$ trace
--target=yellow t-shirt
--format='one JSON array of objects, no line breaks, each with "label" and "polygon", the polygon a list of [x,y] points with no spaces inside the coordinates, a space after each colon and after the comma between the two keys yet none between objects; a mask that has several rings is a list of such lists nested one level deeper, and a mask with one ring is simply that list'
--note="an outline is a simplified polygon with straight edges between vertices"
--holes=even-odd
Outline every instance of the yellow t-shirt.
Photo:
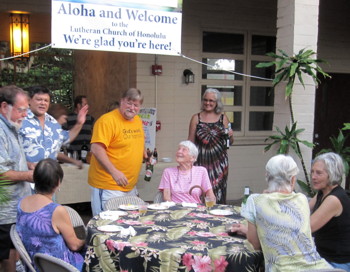
[{"label": "yellow t-shirt", "polygon": [[117,109],[101,116],[94,125],[91,143],[101,143],[105,145],[108,158],[119,171],[123,172],[128,180],[128,185],[123,187],[118,185],[117,184],[112,177],[100,164],[93,155],[91,159],[89,171],[88,182],[92,187],[109,190],[131,191],[134,188],[138,180],[139,174],[142,164],[145,139],[141,118],[139,116],[135,116],[132,120],[126,120]]}]

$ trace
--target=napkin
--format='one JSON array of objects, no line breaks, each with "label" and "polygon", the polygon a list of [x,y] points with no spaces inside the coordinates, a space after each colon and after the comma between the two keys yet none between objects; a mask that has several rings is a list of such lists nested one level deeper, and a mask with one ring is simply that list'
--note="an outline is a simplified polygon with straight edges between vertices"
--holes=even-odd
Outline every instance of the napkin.
[{"label": "napkin", "polygon": [[100,213],[99,215],[101,219],[108,220],[106,219],[114,220],[118,220],[119,218],[118,213],[117,215],[114,211],[110,211],[109,210],[101,212]]},{"label": "napkin", "polygon": [[136,233],[135,229],[131,226],[127,227],[129,228],[123,228],[120,232],[121,236],[126,236],[130,235],[131,236],[135,236],[136,234]]},{"label": "napkin", "polygon": [[182,206],[185,207],[192,207],[196,208],[197,207],[197,203],[192,203],[182,202]]}]

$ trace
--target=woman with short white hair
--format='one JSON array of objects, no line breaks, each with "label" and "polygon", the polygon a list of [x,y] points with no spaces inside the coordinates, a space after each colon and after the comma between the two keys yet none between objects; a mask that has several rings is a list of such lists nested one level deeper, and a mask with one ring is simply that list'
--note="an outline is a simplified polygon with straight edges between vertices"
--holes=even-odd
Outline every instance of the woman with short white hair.
[{"label": "woman with short white hair", "polygon": [[193,165],[197,158],[198,154],[198,148],[189,140],[180,142],[176,154],[177,167],[166,168],[163,173],[159,187],[159,190],[163,192],[163,197],[164,201],[172,201],[176,203],[188,202],[191,203],[201,203],[201,197],[204,195],[215,199],[215,197],[212,188],[207,171],[203,166],[195,166]]},{"label": "woman with short white hair", "polygon": [[[317,252],[311,233],[310,222],[310,213],[306,196],[301,193],[294,193],[293,191],[299,170],[296,163],[290,156],[282,155],[276,155],[269,160],[266,166],[266,179],[268,187],[263,194],[253,194],[248,199],[242,214],[248,221],[248,227],[245,231],[247,235],[248,240],[256,250],[262,249],[265,261],[265,271],[281,271],[285,272],[292,271],[301,271],[314,269],[329,268],[331,267]],[[232,229],[232,231],[244,231],[242,224],[237,227]]]}]

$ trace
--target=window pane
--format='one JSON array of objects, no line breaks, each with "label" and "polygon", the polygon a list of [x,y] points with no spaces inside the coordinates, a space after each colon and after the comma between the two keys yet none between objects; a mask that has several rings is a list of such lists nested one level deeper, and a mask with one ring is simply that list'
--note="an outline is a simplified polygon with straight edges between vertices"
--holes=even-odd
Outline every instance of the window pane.
[{"label": "window pane", "polygon": [[227,106],[241,106],[242,104],[242,86],[226,86],[202,85],[202,96],[207,88],[213,88],[218,90],[222,95],[222,103]]},{"label": "window pane", "polygon": [[243,54],[244,50],[244,35],[240,34],[219,33],[211,32],[203,32],[203,52],[218,53],[241,54]]},{"label": "window pane", "polygon": [[274,104],[274,89],[271,87],[251,87],[250,92],[250,106],[273,106]]},{"label": "window pane", "polygon": [[[274,78],[273,77],[273,72],[275,67],[273,66],[265,68],[257,68],[256,65],[261,62],[259,61],[252,61],[251,64],[251,75],[260,77],[270,79]],[[262,79],[251,78],[251,80],[257,81]]]},{"label": "window pane", "polygon": [[266,53],[273,52],[275,52],[276,48],[276,37],[266,36],[253,35],[252,38],[252,54],[255,55],[266,55]]},{"label": "window pane", "polygon": [[273,120],[273,112],[250,112],[249,115],[249,130],[252,131],[265,131],[272,130]]},{"label": "window pane", "polygon": [[239,60],[227,59],[215,59],[203,58],[202,62],[208,64],[208,66],[204,65],[202,65],[202,78],[204,79],[237,80],[242,80],[242,76],[241,75],[237,75],[230,72],[228,71],[234,71],[239,73],[243,73],[243,61]]},{"label": "window pane", "polygon": [[241,131],[241,116],[242,116],[241,112],[236,112],[228,111],[227,113],[227,111],[225,112],[231,124],[231,127],[233,131]]}]

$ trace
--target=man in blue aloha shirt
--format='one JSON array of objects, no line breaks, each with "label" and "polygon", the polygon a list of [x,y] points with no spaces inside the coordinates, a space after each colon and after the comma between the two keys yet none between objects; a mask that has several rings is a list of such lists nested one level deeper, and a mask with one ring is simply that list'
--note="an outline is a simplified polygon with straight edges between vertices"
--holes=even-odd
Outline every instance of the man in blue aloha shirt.
[{"label": "man in blue aloha shirt", "polygon": [[28,115],[23,122],[20,132],[23,139],[23,145],[27,161],[36,163],[43,159],[49,158],[56,159],[62,145],[66,145],[73,141],[80,131],[85,121],[86,115],[88,110],[88,106],[82,108],[78,115],[76,124],[69,131],[63,130],[60,124],[50,115],[47,112],[49,108],[51,95],[47,88],[40,86],[35,86],[24,89],[29,92],[30,98],[29,102],[30,108]]}]

